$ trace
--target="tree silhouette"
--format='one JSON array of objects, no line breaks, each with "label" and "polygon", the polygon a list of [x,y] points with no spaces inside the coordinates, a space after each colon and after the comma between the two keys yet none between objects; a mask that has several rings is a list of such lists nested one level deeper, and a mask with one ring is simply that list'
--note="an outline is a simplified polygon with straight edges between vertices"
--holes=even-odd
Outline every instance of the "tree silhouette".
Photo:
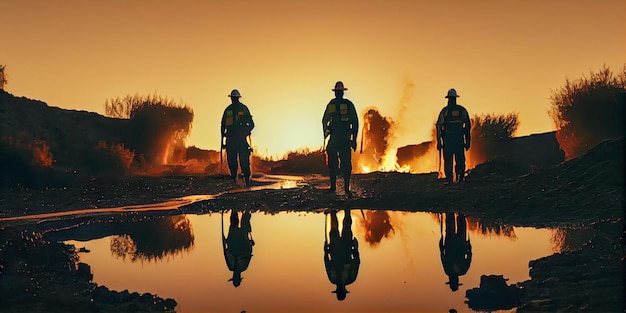
[{"label": "tree silhouette", "polygon": [[596,72],[591,71],[590,76],[581,78],[571,81],[567,79],[564,86],[551,92],[551,107],[549,113],[557,129],[557,139],[565,153],[566,159],[571,159],[585,152],[603,140],[624,136],[624,108],[626,100],[626,64],[620,73],[616,75],[606,66]]},{"label": "tree silhouette", "polygon": [[4,85],[8,83],[6,71],[6,66],[1,64],[0,65],[0,90],[4,90]]}]

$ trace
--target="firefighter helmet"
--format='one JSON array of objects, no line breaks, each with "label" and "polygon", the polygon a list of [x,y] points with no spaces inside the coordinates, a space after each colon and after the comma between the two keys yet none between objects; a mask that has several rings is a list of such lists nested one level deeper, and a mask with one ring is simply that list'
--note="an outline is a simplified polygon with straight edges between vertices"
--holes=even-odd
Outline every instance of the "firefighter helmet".
[{"label": "firefighter helmet", "polygon": [[345,88],[342,81],[338,81],[337,83],[336,81],[335,87],[331,90],[334,91],[340,91],[347,90],[349,89]]},{"label": "firefighter helmet", "polygon": [[455,98],[460,96],[458,95],[456,90],[454,88],[450,88],[452,89],[449,89],[446,96],[444,97],[447,98]]},{"label": "firefighter helmet", "polygon": [[240,93],[237,89],[233,89],[230,94],[229,97],[237,97],[237,98],[241,97]]}]

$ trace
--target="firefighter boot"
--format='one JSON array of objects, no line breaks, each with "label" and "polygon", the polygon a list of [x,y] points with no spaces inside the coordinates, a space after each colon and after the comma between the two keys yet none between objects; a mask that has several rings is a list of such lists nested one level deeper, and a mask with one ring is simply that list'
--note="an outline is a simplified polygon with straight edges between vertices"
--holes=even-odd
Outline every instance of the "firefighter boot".
[{"label": "firefighter boot", "polygon": [[346,197],[351,198],[352,196],[352,194],[350,190],[350,175],[348,174],[349,175],[344,175],[344,190]]},{"label": "firefighter boot", "polygon": [[335,192],[336,190],[336,177],[335,175],[331,175],[330,178],[330,187],[328,191],[331,192]]}]

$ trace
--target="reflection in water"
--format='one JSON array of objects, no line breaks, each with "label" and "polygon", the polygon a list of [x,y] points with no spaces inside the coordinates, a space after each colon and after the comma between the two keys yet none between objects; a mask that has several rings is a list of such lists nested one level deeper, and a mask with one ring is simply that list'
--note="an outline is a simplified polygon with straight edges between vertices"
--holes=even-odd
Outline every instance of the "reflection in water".
[{"label": "reflection in water", "polygon": [[[455,292],[451,292],[443,269],[437,242],[444,227],[427,212],[405,213],[388,210],[395,233],[375,248],[364,243],[364,233],[360,223],[361,211],[352,209],[352,235],[358,239],[360,264],[357,279],[346,287],[350,292],[344,301],[337,301],[334,283],[329,282],[322,256],[322,234],[329,235],[331,216],[314,212],[283,212],[276,214],[258,214],[254,210],[254,239],[267,243],[258,248],[252,247],[255,261],[241,275],[247,283],[235,289],[229,280],[233,274],[225,264],[220,229],[223,221],[223,232],[228,233],[230,210],[215,214],[186,215],[194,229],[194,249],[182,257],[171,258],[150,266],[124,261],[111,253],[109,246],[111,234],[126,234],[129,227],[142,227],[141,223],[118,225],[119,220],[85,224],[77,228],[68,229],[57,224],[54,238],[91,251],[79,254],[81,262],[91,265],[95,283],[106,286],[112,290],[135,290],[175,299],[179,304],[176,311],[184,313],[207,312],[321,312],[447,312],[452,307],[463,313],[471,312],[466,303],[466,290],[478,286],[482,274],[495,273],[503,275],[513,283],[529,280],[529,261],[552,254],[551,229],[514,228],[519,238],[514,241],[502,236],[485,236],[469,231],[473,255],[470,270],[458,279],[464,284]],[[336,223],[340,236],[343,224],[344,210],[338,210]],[[94,227],[101,229],[94,233]],[[46,238],[53,238],[49,232]]]},{"label": "reflection in water", "polygon": [[554,233],[551,239],[554,245],[553,250],[556,253],[562,253],[571,252],[582,248],[582,247],[590,242],[593,236],[593,230],[586,228],[570,228],[568,229],[557,229]]},{"label": "reflection in water", "polygon": [[364,218],[363,217],[362,225],[365,229],[365,239],[368,244],[373,247],[378,245],[381,242],[382,238],[388,238],[395,232],[391,221],[389,213],[386,211],[370,210],[363,214]]},{"label": "reflection in water", "polygon": [[476,217],[466,217],[467,227],[470,231],[484,235],[488,235],[503,236],[513,240],[517,239],[514,228],[513,226],[505,225],[493,222],[486,221]]},{"label": "reflection in water", "polygon": [[[468,234],[471,233],[489,236],[501,237],[505,237],[511,240],[516,240],[517,238],[514,227],[509,225],[505,225],[498,222],[485,220],[477,217],[465,217]],[[441,213],[429,213],[433,219],[441,223]]]},{"label": "reflection in water", "polygon": [[457,291],[460,285],[459,281],[459,277],[467,273],[472,259],[472,249],[466,225],[466,220],[464,214],[457,214],[455,219],[455,213],[445,213],[445,236],[443,229],[443,223],[440,222],[441,237],[439,243],[441,261],[445,272],[449,279],[447,283],[452,291]]},{"label": "reflection in water", "polygon": [[229,230],[227,237],[224,233],[223,216],[222,212],[222,244],[225,260],[229,270],[233,272],[233,277],[228,281],[232,281],[234,287],[238,287],[241,283],[242,279],[241,275],[248,267],[252,257],[252,248],[256,242],[252,239],[251,228],[251,212],[246,210],[242,212],[240,221],[238,210],[231,210]]},{"label": "reflection in water", "polygon": [[345,209],[344,214],[341,233],[339,229],[339,224],[337,216],[337,210],[330,211],[330,229],[325,237],[324,252],[324,259],[326,272],[330,282],[336,285],[336,290],[332,292],[335,293],[338,300],[344,300],[348,292],[346,286],[352,283],[356,280],[358,274],[360,263],[360,257],[358,249],[358,241],[353,235],[352,228],[352,218],[349,210]]},{"label": "reflection in water", "polygon": [[186,252],[192,249],[194,244],[194,237],[191,225],[188,219],[183,215],[182,215],[139,221],[124,231],[124,234],[111,237],[110,248],[112,253],[116,256],[124,260],[128,257],[131,262],[161,260],[168,256],[175,256],[182,252]]}]

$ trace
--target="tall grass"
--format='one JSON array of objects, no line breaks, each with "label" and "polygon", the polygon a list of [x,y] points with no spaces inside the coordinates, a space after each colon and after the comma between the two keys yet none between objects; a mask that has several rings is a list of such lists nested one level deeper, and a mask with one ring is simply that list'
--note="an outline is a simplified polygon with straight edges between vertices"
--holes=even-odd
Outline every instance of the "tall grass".
[{"label": "tall grass", "polygon": [[515,134],[519,125],[519,114],[516,112],[502,115],[490,114],[473,115],[471,121],[472,126],[470,131],[471,135],[471,146],[469,152],[470,167],[487,161],[493,159],[501,148],[501,143],[505,140],[512,138]]}]

